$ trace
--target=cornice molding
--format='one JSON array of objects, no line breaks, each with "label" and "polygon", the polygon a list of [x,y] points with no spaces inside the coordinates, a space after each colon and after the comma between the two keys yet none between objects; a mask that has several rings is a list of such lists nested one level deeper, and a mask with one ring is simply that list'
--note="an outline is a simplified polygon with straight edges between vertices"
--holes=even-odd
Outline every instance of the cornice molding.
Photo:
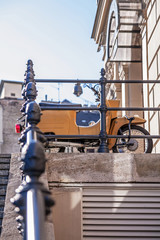
[{"label": "cornice molding", "polygon": [[95,19],[93,28],[91,38],[93,38],[96,42],[97,44],[99,41],[100,36],[103,31],[106,20],[110,6],[110,5],[112,1],[113,0],[100,0],[98,4],[98,6]]}]

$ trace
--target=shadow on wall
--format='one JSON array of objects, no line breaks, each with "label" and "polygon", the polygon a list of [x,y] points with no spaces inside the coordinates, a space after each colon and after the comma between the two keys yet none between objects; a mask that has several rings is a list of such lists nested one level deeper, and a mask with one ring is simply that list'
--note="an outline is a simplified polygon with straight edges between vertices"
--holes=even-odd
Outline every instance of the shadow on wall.
[{"label": "shadow on wall", "polygon": [[53,208],[53,220],[55,232],[55,239],[58,240],[81,240],[81,203],[82,193],[81,188],[62,188],[55,190],[54,191],[53,196],[56,203],[56,204]]}]

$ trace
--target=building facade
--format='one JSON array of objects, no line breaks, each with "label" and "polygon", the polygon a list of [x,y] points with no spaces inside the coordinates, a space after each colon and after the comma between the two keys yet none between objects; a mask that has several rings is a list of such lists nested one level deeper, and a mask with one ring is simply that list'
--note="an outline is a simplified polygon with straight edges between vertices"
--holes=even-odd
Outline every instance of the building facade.
[{"label": "building facade", "polygon": [[[159,80],[160,76],[159,73],[160,55],[159,51],[160,45],[160,41],[158,38],[158,34],[160,31],[160,2],[157,0],[124,0],[126,1],[118,0],[102,0],[97,2],[97,10],[92,33],[92,37],[98,46],[98,51],[103,51],[103,59],[107,74],[107,78],[111,80]],[[121,84],[108,84],[106,89],[107,97],[110,98],[117,98],[121,100],[121,106],[126,107],[158,107],[160,102],[158,95],[159,83],[153,84]],[[145,128],[153,135],[157,135],[160,133],[159,122],[159,112],[131,112],[123,112],[122,114],[132,115],[137,114],[143,116],[147,121]],[[159,139],[155,139],[153,152],[159,152],[160,150]]]},{"label": "building facade", "polygon": [[[151,1],[145,1],[146,3],[146,7],[144,10],[144,12],[142,32],[141,37],[142,35],[142,43],[143,49],[142,53],[143,73],[143,79],[152,80],[157,80],[157,83],[152,84],[147,84],[145,87],[143,97],[144,95],[144,106],[155,107],[159,107],[160,105],[159,93],[160,87],[158,80],[160,80],[160,41],[159,37],[160,29],[160,1],[158,0],[153,1],[149,0]],[[145,113],[145,117],[148,121],[148,126],[146,126],[152,135],[160,134],[160,116],[158,111],[151,111],[147,113]],[[160,142],[157,138],[154,141],[154,151],[159,153],[160,149]]]},{"label": "building facade", "polygon": [[21,93],[22,87],[22,82],[17,81],[1,80],[0,85],[0,99],[8,98],[15,99],[21,99],[22,97]]}]

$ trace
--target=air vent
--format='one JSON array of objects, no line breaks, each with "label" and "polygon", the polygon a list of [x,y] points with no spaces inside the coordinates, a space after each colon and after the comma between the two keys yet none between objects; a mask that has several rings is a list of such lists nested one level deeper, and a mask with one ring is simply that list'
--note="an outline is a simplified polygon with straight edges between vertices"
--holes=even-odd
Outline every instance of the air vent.
[{"label": "air vent", "polygon": [[119,185],[101,187],[83,188],[83,240],[99,240],[104,239],[111,240],[130,240],[134,239],[138,240],[143,239],[147,240],[160,239],[160,184],[136,184],[132,185],[123,184]]}]

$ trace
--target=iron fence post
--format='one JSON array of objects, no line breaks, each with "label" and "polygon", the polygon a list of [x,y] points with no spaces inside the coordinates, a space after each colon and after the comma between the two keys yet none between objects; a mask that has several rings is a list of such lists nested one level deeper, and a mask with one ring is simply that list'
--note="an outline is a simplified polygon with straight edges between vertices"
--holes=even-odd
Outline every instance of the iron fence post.
[{"label": "iron fence post", "polygon": [[98,150],[98,152],[103,153],[109,152],[109,150],[107,145],[107,141],[106,124],[106,111],[107,113],[106,99],[105,88],[106,84],[105,71],[102,67],[101,72],[100,84],[101,86],[101,103],[100,107],[101,119],[101,128],[99,136],[100,140],[100,146]]},{"label": "iron fence post", "polygon": [[45,216],[50,213],[50,209],[54,204],[54,202],[50,196],[51,194],[43,185],[39,180],[40,175],[45,171],[45,162],[46,162],[44,146],[46,139],[40,129],[36,125],[40,122],[41,111],[39,105],[35,101],[37,95],[36,84],[34,78],[33,64],[31,60],[28,60],[27,65],[27,70],[24,76],[26,76],[23,89],[22,94],[25,100],[25,102],[22,107],[21,111],[25,119],[24,130],[19,140],[21,144],[21,160],[23,164],[21,168],[24,177],[22,183],[16,191],[16,195],[10,200],[16,207],[16,211],[21,215],[17,217],[18,227],[19,233],[23,235],[23,240],[43,240],[46,238],[45,233]]}]

